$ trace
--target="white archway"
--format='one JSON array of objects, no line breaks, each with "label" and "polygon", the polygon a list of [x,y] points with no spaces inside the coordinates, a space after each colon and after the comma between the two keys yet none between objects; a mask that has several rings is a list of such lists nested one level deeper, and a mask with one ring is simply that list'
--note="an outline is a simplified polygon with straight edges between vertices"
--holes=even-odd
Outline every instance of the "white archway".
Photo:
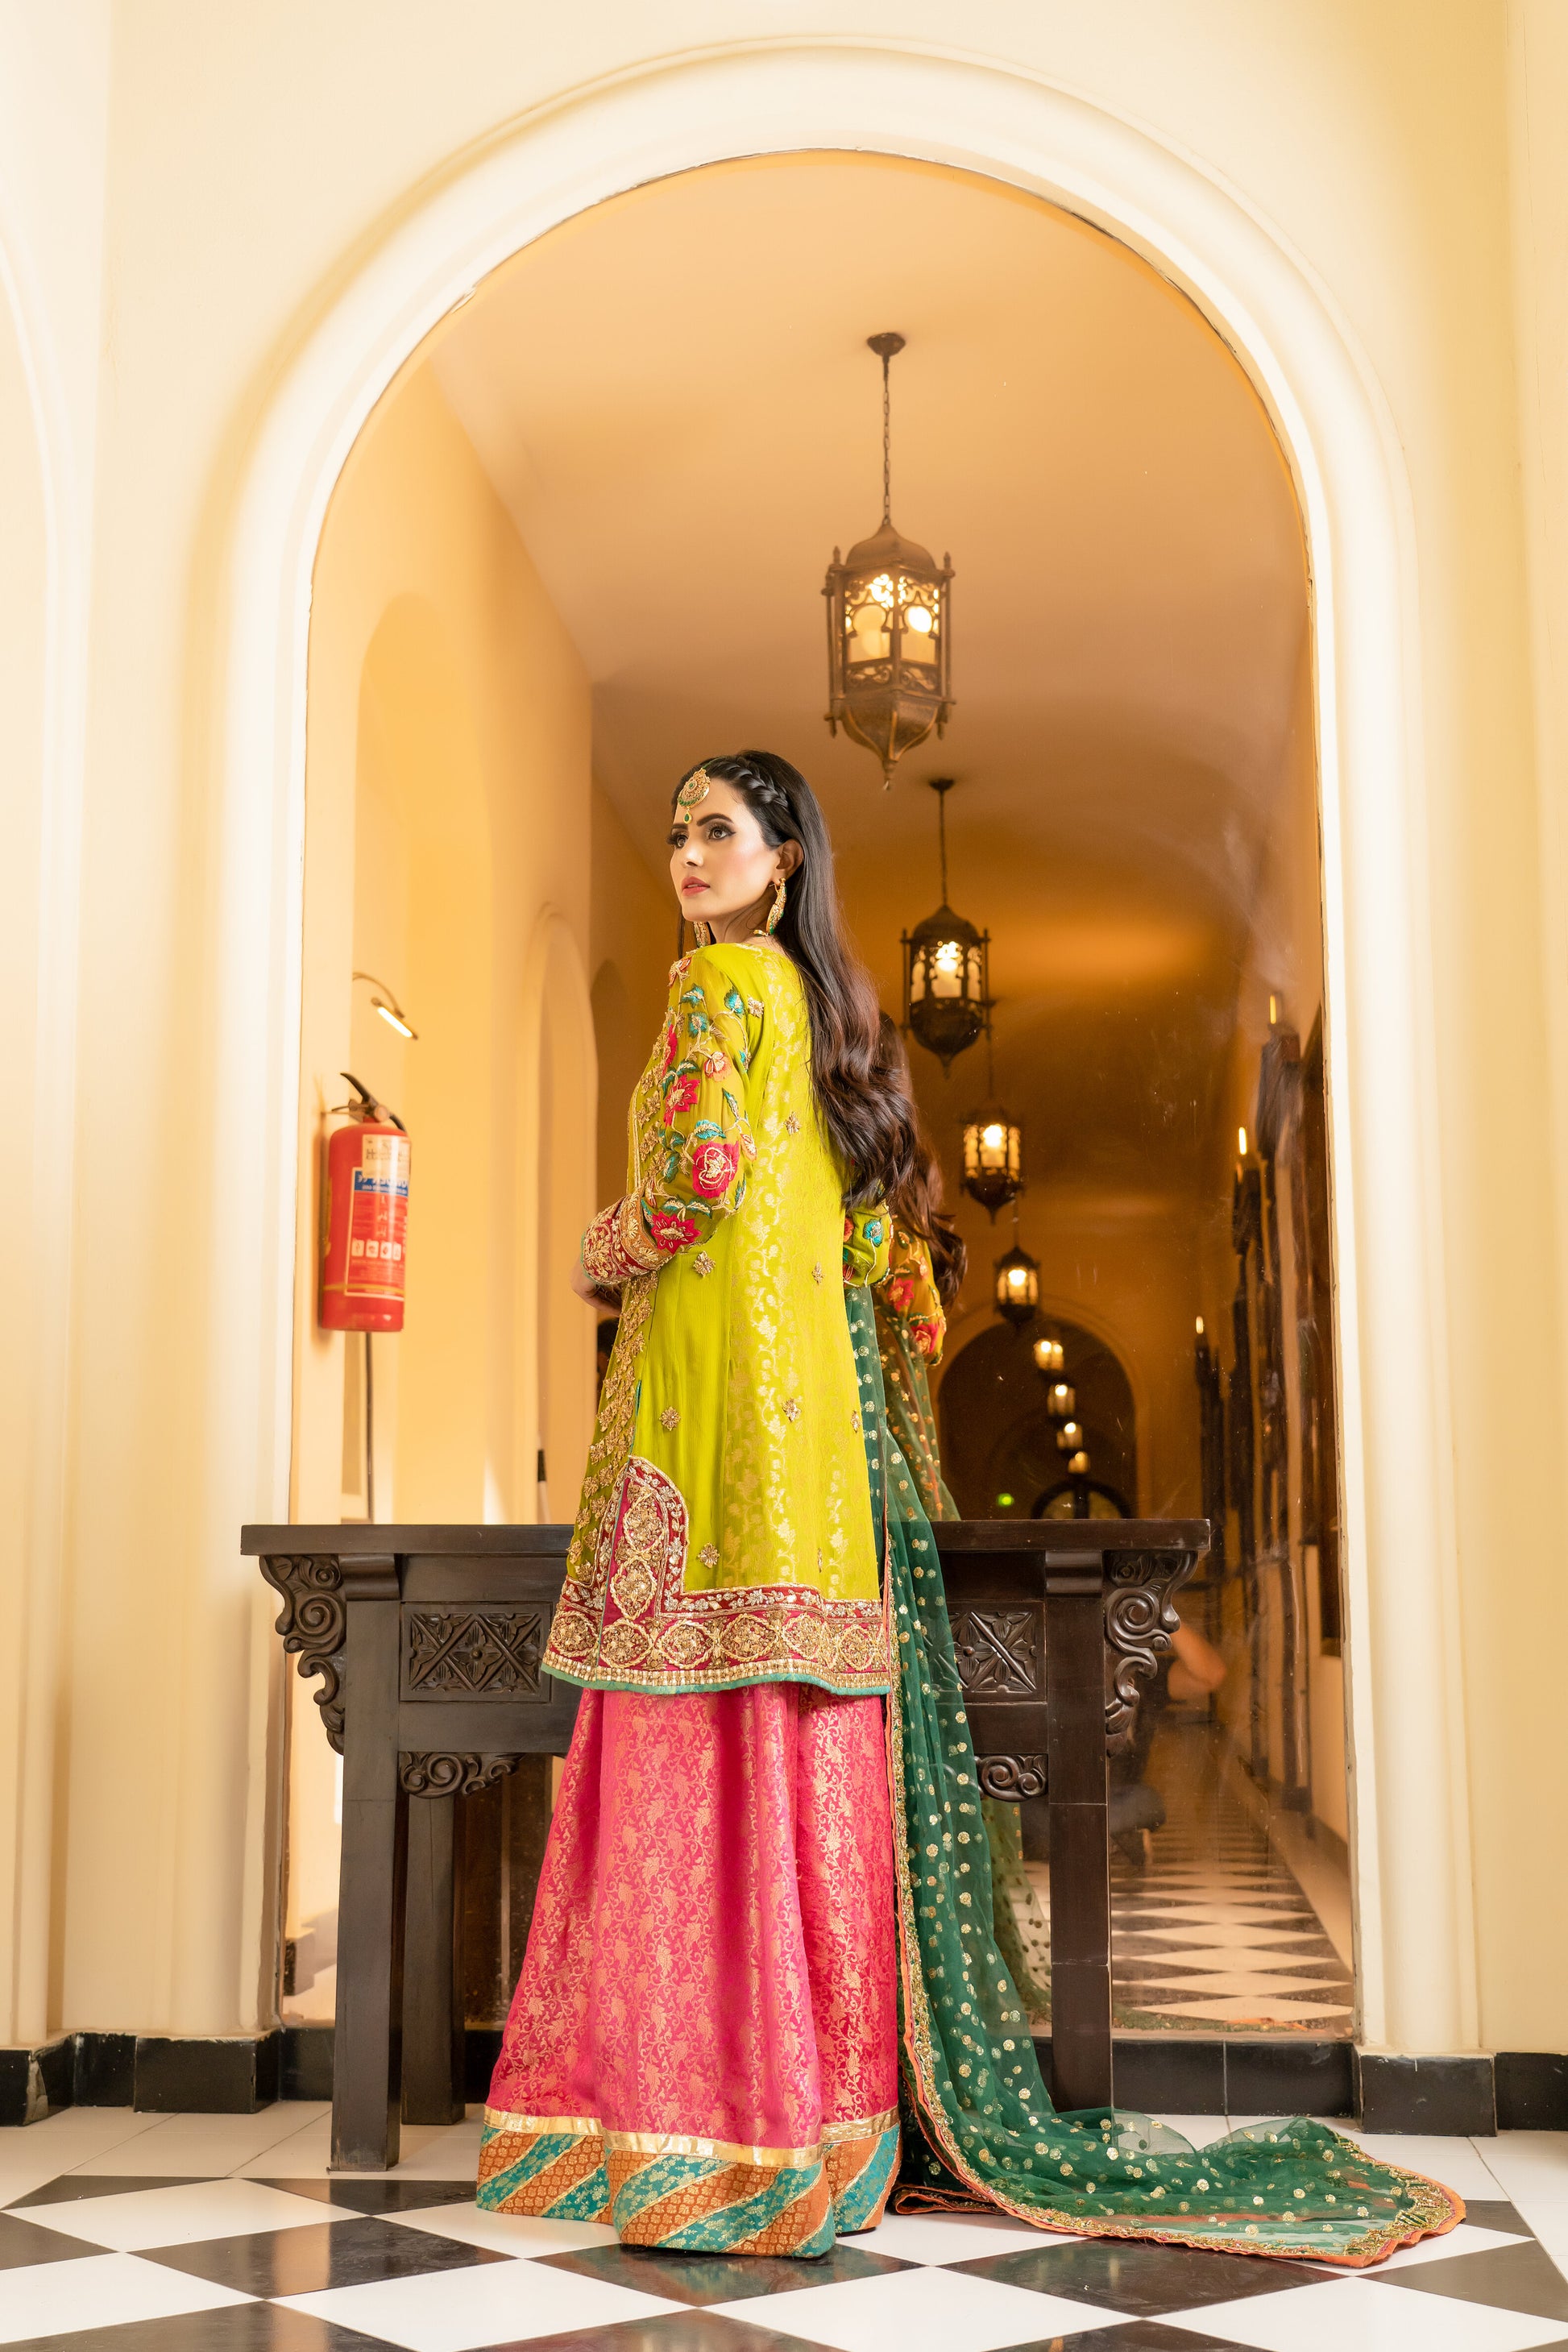
[{"label": "white archway", "polygon": [[804,42],[710,54],[607,83],[527,118],[451,175],[388,233],[303,347],[269,407],[251,458],[229,549],[215,1013],[218,1052],[243,1086],[245,1124],[268,1145],[246,1171],[252,1197],[231,1203],[254,1242],[244,1265],[228,1254],[226,1293],[246,1298],[222,1339],[226,1443],[213,1449],[207,1525],[222,1541],[241,1516],[281,1517],[287,1492],[306,666],[311,562],[328,497],[369,410],[426,334],[506,257],[578,211],[655,177],[752,153],[845,149],[914,157],[985,174],[1062,205],[1127,243],[1192,299],[1241,359],[1275,423],[1297,479],[1314,582],[1325,884],[1325,956],[1340,1276],[1354,1849],[1364,2038],[1411,2052],[1474,2048],[1478,2032],[1448,1423],[1449,1394],[1430,1003],[1429,880],[1424,865],[1415,559],[1402,458],[1380,391],[1323,289],[1247,202],[1147,134],[1075,96],[1012,70],[895,47]]}]

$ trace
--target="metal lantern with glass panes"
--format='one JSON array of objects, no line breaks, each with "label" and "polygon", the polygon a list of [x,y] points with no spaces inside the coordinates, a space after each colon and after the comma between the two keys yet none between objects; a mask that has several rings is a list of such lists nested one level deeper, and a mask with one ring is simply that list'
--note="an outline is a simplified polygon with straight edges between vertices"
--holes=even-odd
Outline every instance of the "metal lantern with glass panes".
[{"label": "metal lantern with glass panes", "polygon": [[1047,1332],[1037,1337],[1031,1347],[1037,1367],[1048,1381],[1053,1381],[1064,1371],[1065,1353],[1062,1340],[1054,1335]]},{"label": "metal lantern with glass panes", "polygon": [[997,1209],[1012,1202],[1023,1189],[1020,1127],[1003,1108],[993,1107],[976,1112],[965,1122],[963,1130],[963,1189],[986,1208],[994,1223]]},{"label": "metal lantern with glass panes", "polygon": [[939,804],[939,848],[943,904],[902,938],[904,955],[904,1026],[942,1061],[944,1068],[988,1030],[990,1005],[988,960],[989,938],[947,904],[947,867],[945,840],[945,797],[954,779],[931,779]]},{"label": "metal lantern with glass panes", "polygon": [[1021,1329],[1033,1320],[1038,1303],[1038,1263],[1017,1244],[994,1263],[994,1298],[998,1313]]},{"label": "metal lantern with glass panes", "polygon": [[1070,1454],[1080,1449],[1083,1440],[1081,1425],[1075,1419],[1068,1418],[1057,1431],[1056,1441],[1058,1451]]},{"label": "metal lantern with glass panes", "polygon": [[1076,1409],[1076,1391],[1072,1385],[1063,1380],[1051,1380],[1047,1382],[1047,1413],[1052,1421],[1064,1422],[1069,1420]]},{"label": "metal lantern with glass panes", "polygon": [[848,735],[879,759],[886,788],[897,761],[935,728],[940,738],[951,709],[949,593],[953,571],[948,557],[939,568],[928,550],[900,536],[890,520],[890,361],[904,346],[904,337],[889,332],[867,339],[883,367],[883,515],[878,530],[841,556],[836,547],[823,592],[827,604],[830,731],[842,725]]}]

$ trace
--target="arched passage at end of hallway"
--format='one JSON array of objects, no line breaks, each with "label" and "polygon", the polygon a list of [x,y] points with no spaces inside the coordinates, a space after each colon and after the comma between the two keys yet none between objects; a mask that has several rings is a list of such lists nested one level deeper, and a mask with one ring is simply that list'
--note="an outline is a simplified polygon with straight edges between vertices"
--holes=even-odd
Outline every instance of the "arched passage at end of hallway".
[{"label": "arched passage at end of hallway", "polygon": [[[365,409],[419,337],[488,264],[625,180],[616,158],[636,152],[638,178],[731,154],[837,142],[963,163],[1068,205],[1124,236],[1188,289],[1242,354],[1281,427],[1302,490],[1324,635],[1314,686],[1324,760],[1331,1030],[1341,1043],[1333,1075],[1336,1198],[1346,1295],[1347,1540],[1352,1639],[1365,1666],[1356,1732],[1369,2032],[1415,2047],[1467,2046],[1474,2040],[1461,1786],[1455,1777],[1451,1608],[1426,1609],[1435,1560],[1446,1593],[1452,1581],[1440,1386],[1413,1393],[1404,1372],[1415,1333],[1423,1362],[1443,1361],[1444,1307],[1436,1252],[1409,1239],[1430,1216],[1431,1101],[1416,1008],[1424,992],[1418,876],[1404,818],[1414,781],[1402,707],[1403,643],[1415,623],[1388,442],[1358,360],[1304,276],[1265,228],[1173,155],[1063,93],[943,62],[881,55],[718,60],[591,97],[487,158],[389,241],[304,356],[269,418],[250,480],[237,555],[237,612],[271,615],[231,669],[231,779],[240,799],[253,776],[286,844],[297,792],[300,569],[328,485]],[[254,895],[261,952],[225,957],[219,1025],[265,1026],[268,971],[289,940],[286,855]],[[1409,1600],[1427,1646],[1419,1672],[1393,1633]],[[1384,1939],[1398,1946],[1401,2018],[1388,2006]],[[1388,1845],[1377,1833],[1388,1808],[1423,1827]]]}]

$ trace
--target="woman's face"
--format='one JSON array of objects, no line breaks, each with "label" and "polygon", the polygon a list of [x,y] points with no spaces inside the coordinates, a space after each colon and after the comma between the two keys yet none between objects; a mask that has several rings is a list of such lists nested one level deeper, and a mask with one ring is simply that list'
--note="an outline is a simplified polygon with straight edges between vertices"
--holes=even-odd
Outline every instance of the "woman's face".
[{"label": "woman's face", "polygon": [[689,817],[677,809],[669,835],[671,876],[683,914],[690,922],[706,921],[718,940],[742,940],[761,925],[770,911],[778,878],[791,874],[801,861],[798,843],[770,846],[742,793],[715,778]]}]

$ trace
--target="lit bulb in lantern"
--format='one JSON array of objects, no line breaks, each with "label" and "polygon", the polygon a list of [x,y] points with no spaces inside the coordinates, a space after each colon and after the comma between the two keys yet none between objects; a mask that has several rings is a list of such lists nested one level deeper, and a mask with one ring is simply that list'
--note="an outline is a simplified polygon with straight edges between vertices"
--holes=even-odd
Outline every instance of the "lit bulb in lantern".
[{"label": "lit bulb in lantern", "polygon": [[1245,1126],[1240,1126],[1238,1129],[1238,1151],[1241,1158],[1244,1161],[1247,1155],[1247,1134]]},{"label": "lit bulb in lantern", "polygon": [[1200,1315],[1195,1319],[1196,1335],[1200,1338],[1205,1335],[1205,1318]]},{"label": "lit bulb in lantern", "polygon": [[939,998],[955,998],[962,992],[963,945],[958,940],[943,940],[937,944],[931,956],[932,976],[931,993]]}]

